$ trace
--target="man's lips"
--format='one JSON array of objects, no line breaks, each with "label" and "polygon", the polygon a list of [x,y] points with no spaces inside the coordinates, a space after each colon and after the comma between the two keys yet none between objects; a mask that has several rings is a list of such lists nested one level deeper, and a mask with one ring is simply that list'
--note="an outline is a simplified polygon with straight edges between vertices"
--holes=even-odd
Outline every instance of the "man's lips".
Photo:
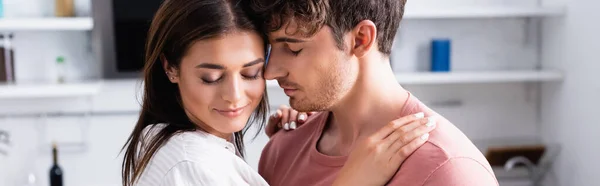
[{"label": "man's lips", "polygon": [[284,88],[284,93],[288,96],[292,96],[296,91],[297,93],[297,89]]},{"label": "man's lips", "polygon": [[280,87],[284,90],[284,92],[287,96],[291,96],[296,92],[297,92],[298,89],[293,86],[288,85],[290,84],[284,83],[279,83]]}]

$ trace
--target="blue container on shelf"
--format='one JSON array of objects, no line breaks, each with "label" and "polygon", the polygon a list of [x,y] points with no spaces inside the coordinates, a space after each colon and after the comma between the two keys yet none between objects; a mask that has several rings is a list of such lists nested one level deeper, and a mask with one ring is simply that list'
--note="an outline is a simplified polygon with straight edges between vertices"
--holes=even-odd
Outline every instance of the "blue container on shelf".
[{"label": "blue container on shelf", "polygon": [[448,39],[434,39],[431,43],[431,71],[434,72],[449,72],[450,70],[451,60],[450,62],[451,56],[451,41]]}]

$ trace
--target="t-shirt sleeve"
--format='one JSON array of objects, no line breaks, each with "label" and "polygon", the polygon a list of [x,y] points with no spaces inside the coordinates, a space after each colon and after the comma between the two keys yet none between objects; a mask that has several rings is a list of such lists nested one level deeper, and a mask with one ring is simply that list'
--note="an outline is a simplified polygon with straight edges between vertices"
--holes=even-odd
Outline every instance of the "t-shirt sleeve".
[{"label": "t-shirt sleeve", "polygon": [[272,148],[273,138],[271,138],[271,139],[263,149],[259,162],[258,168],[258,172],[264,179],[268,184],[272,181],[270,179],[273,173],[275,161],[277,156],[270,155],[276,152],[272,152]]},{"label": "t-shirt sleeve", "polygon": [[223,185],[223,183],[220,183],[218,177],[198,164],[194,162],[185,161],[179,163],[170,169],[166,174],[162,180],[160,186],[194,186],[199,185],[205,186],[214,185]]},{"label": "t-shirt sleeve", "polygon": [[440,185],[449,186],[497,186],[499,185],[493,173],[477,161],[469,158],[452,158],[433,171],[430,175],[425,181],[423,185],[426,186],[442,186]]}]

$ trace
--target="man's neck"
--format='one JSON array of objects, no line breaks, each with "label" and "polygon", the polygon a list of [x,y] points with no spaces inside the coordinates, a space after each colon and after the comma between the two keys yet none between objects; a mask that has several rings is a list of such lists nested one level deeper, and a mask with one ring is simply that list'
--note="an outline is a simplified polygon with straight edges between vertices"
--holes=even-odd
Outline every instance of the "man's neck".
[{"label": "man's neck", "polygon": [[391,121],[398,118],[401,111],[408,97],[408,92],[399,85],[389,64],[389,60],[378,59],[383,61],[375,61],[361,62],[361,69],[359,77],[351,91],[337,104],[331,110],[332,114],[323,133],[323,142],[325,153],[332,155],[347,155],[350,150],[354,147],[356,141],[369,136]]}]

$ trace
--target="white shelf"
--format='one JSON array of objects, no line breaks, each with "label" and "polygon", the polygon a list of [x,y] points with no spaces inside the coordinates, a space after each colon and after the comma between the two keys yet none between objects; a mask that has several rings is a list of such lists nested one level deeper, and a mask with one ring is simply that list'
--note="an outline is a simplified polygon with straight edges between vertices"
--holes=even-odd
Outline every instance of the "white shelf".
[{"label": "white shelf", "polygon": [[0,31],[45,31],[54,30],[69,31],[67,30],[76,31],[85,31],[92,30],[93,26],[93,19],[89,17],[63,18],[47,17],[49,18],[0,18]]},{"label": "white shelf", "polygon": [[[457,72],[451,72],[447,73],[441,72],[417,72],[397,73],[396,77],[399,83],[403,85],[415,85],[438,84],[458,84],[481,83],[499,83],[522,82],[544,82],[561,81],[564,77],[563,72],[549,70],[547,71],[491,71]],[[272,88],[279,87],[278,82],[270,79],[267,83],[267,87]]]},{"label": "white shelf", "polygon": [[542,17],[561,16],[566,13],[566,9],[563,7],[549,7],[547,8],[541,7],[469,7],[412,7],[406,9],[404,16],[405,19],[435,19],[458,18],[495,18],[518,17]]},{"label": "white shelf", "polygon": [[66,84],[0,84],[0,99],[21,99],[44,98],[60,98],[71,97],[92,96],[98,93],[101,87],[101,82],[96,82],[94,83],[72,83]]},{"label": "white shelf", "polygon": [[520,82],[539,82],[560,81],[565,77],[560,71],[478,71],[476,72],[450,72],[446,73],[442,72],[406,73],[397,73],[396,77],[400,84],[455,84],[478,83],[497,83]]}]

